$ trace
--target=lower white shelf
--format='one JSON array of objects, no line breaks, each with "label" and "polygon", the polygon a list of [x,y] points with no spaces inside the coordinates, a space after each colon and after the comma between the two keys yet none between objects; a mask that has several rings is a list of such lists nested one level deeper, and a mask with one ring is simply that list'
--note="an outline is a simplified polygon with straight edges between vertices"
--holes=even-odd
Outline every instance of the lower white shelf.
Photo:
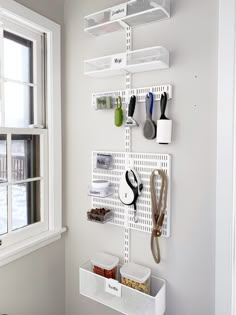
[{"label": "lower white shelf", "polygon": [[166,307],[166,282],[163,280],[156,277],[151,277],[151,295],[148,295],[128,287],[120,284],[121,288],[121,298],[105,291],[107,279],[98,275],[93,273],[91,264],[92,263],[88,262],[80,268],[80,293],[85,296],[115,310],[127,315],[163,315],[165,311]]},{"label": "lower white shelf", "polygon": [[157,47],[152,47],[128,52],[124,53],[97,58],[84,61],[84,74],[93,77],[99,78],[113,76],[122,75],[126,73],[134,73],[150,71],[155,70],[165,69],[169,67],[169,52],[166,48],[159,46],[155,46]]}]

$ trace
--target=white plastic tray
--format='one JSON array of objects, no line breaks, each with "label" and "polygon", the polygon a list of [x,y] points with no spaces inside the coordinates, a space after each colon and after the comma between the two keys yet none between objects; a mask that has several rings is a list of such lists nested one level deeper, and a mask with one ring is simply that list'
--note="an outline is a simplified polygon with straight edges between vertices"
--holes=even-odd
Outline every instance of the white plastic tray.
[{"label": "white plastic tray", "polygon": [[122,4],[121,3],[121,7],[126,6],[127,10],[126,15],[121,18],[118,14],[116,19],[111,18],[114,7],[109,8],[89,15],[84,18],[85,31],[95,36],[99,36],[105,34],[121,30],[125,28],[126,26],[135,27],[169,18],[170,16],[170,0],[132,0]]},{"label": "white plastic tray", "polygon": [[116,296],[105,291],[106,283],[107,279],[91,272],[92,268],[91,264],[92,263],[88,262],[80,268],[80,293],[85,296],[122,313],[128,315],[163,315],[165,311],[166,307],[166,284],[164,280],[155,277],[151,277],[151,295],[145,294],[121,284],[121,297]]},{"label": "white plastic tray", "polygon": [[[92,59],[84,61],[84,73],[89,76],[96,77],[104,77],[121,75],[127,73],[133,73],[164,69],[169,67],[169,52],[166,48],[159,46],[149,48],[137,50],[121,54],[112,55],[99,58]],[[120,64],[115,64],[115,60],[120,60]]]}]

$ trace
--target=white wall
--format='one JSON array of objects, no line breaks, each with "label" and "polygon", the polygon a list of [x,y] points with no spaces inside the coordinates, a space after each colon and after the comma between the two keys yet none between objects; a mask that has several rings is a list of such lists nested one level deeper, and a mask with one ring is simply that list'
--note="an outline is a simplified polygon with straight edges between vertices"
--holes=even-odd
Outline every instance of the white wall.
[{"label": "white wall", "polygon": [[[215,174],[216,132],[217,56],[218,1],[212,0],[199,1],[191,0],[172,1],[172,19],[140,28],[134,32],[134,48],[142,48],[161,44],[171,51],[171,66],[169,70],[139,74],[134,77],[134,86],[138,87],[168,83],[174,85],[174,99],[170,105],[169,116],[174,119],[174,143],[167,147],[158,146],[155,142],[148,142],[142,136],[141,128],[134,132],[133,150],[137,151],[152,152],[165,152],[173,154],[172,201],[172,238],[161,241],[162,262],[158,267],[154,263],[149,249],[150,235],[132,232],[132,259],[137,262],[152,267],[153,273],[168,280],[167,295],[167,315],[214,315],[215,223]],[[65,106],[63,110],[64,136],[64,207],[66,211],[66,224],[70,227],[66,239],[66,315],[87,314],[111,315],[117,313],[84,297],[80,296],[78,276],[80,264],[87,260],[97,251],[103,250],[123,257],[123,232],[120,228],[108,225],[102,226],[86,222],[86,212],[90,206],[90,199],[86,195],[91,176],[91,150],[124,150],[124,130],[113,126],[113,112],[95,112],[91,106],[91,93],[95,91],[111,90],[124,88],[124,78],[114,78],[102,80],[88,78],[83,75],[83,60],[125,50],[125,34],[114,34],[99,38],[93,38],[83,33],[83,16],[93,12],[122,2],[122,0],[65,0]],[[137,110],[138,120],[144,122],[144,105]]]},{"label": "white wall", "polygon": [[64,241],[58,241],[8,265],[0,268],[0,277],[1,281],[0,292],[0,314],[5,313],[9,315],[65,315],[64,305],[64,300],[65,292],[64,287],[65,283],[64,278]]},{"label": "white wall", "polygon": [[64,0],[55,0],[51,1],[43,0],[14,0],[17,2],[21,4],[46,17],[61,25],[63,24],[64,16]]},{"label": "white wall", "polygon": [[[64,249],[64,239],[54,243],[29,255],[10,264],[4,267],[0,268],[0,314],[5,313],[11,315],[64,315],[65,289],[64,272],[65,268]],[[16,1],[61,24],[63,23],[63,0],[55,0],[51,1],[43,0],[18,0]]]}]

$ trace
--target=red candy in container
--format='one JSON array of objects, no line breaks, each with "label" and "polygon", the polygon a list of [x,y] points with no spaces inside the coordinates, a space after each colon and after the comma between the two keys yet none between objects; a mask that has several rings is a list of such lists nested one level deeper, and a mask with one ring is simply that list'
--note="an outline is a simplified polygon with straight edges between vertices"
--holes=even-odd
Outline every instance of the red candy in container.
[{"label": "red candy in container", "polygon": [[118,279],[117,278],[117,269],[119,262],[119,258],[115,256],[110,255],[105,253],[97,253],[91,260],[91,262],[93,266],[93,272],[97,274],[106,278]]}]

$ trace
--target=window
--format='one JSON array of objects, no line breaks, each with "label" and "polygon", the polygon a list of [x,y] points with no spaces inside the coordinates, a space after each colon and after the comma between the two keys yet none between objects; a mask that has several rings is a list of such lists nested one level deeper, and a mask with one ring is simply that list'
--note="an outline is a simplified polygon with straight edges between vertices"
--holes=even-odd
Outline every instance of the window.
[{"label": "window", "polygon": [[[60,120],[60,72],[60,30],[56,24],[25,8],[11,0],[0,0],[0,7],[3,6],[0,16],[0,163],[0,265],[4,264],[1,260],[7,251],[9,257],[9,248],[24,247],[28,244],[34,245],[34,239],[41,240],[42,244],[50,239],[58,239],[63,231],[61,220],[61,197]],[[14,260],[14,249],[11,254]],[[53,135],[57,134],[57,138]]]},{"label": "window", "polygon": [[[1,55],[1,87],[2,95],[0,111],[1,111],[1,120],[0,122],[1,132],[0,136],[2,140],[0,144],[0,152],[2,152],[0,159],[0,206],[0,236],[3,247],[28,237],[28,233],[26,233],[26,227],[30,227],[32,233],[37,233],[48,230],[47,209],[47,205],[44,201],[48,193],[47,186],[47,180],[43,174],[43,168],[47,163],[47,158],[39,153],[47,151],[47,129],[42,127],[46,125],[42,118],[45,117],[44,113],[43,95],[44,77],[42,74],[44,67],[44,48],[43,44],[44,40],[44,33],[35,32],[6,19],[3,20],[0,32],[1,36],[0,38],[2,50]],[[35,129],[34,126],[40,124],[40,128]]]}]

